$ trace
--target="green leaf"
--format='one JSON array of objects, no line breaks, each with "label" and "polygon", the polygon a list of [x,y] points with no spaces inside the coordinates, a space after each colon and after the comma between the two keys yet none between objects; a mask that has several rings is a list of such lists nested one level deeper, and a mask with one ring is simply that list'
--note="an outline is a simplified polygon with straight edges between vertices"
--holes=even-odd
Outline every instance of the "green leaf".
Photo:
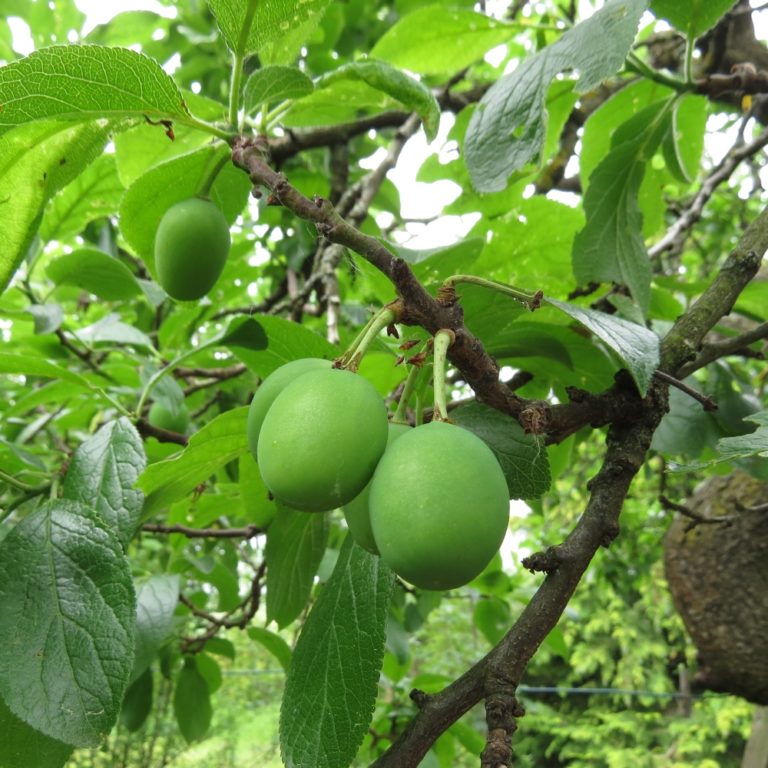
[{"label": "green leaf", "polygon": [[52,738],[78,746],[97,746],[115,723],[132,666],[135,601],[129,566],[119,541],[92,510],[75,502],[63,499],[46,504],[20,522],[0,544],[0,680],[0,693],[16,716]]},{"label": "green leaf", "polygon": [[2,736],[2,746],[0,750],[0,768],[63,768],[73,750],[71,746],[50,738],[32,728],[14,715],[8,708],[4,701],[0,697],[0,732]]},{"label": "green leaf", "polygon": [[[205,147],[157,165],[138,178],[128,189],[123,198],[120,209],[121,232],[137,255],[141,257],[152,275],[156,278],[154,259],[154,243],[156,230],[165,212],[176,203],[197,195],[217,165],[229,155],[229,148],[220,145]],[[228,162],[218,174],[209,194],[210,199],[222,210],[228,222],[232,223],[245,206],[251,186],[247,176]]]},{"label": "green leaf", "polygon": [[140,729],[147,718],[152,708],[153,694],[153,678],[152,671],[149,667],[128,687],[123,700],[120,716],[121,722],[130,734]]},{"label": "green leaf", "polygon": [[383,562],[357,545],[347,536],[332,574],[305,623],[295,648],[289,669],[281,708],[280,737],[282,756],[287,768],[310,766],[314,768],[346,768],[352,761],[366,733],[374,711],[385,640],[385,625],[395,577]]},{"label": "green leaf", "polygon": [[136,592],[137,603],[136,620],[136,644],[132,680],[136,679],[150,664],[159,650],[170,637],[174,628],[174,613],[178,604],[179,592],[179,575],[157,574],[138,585]]},{"label": "green leaf", "polygon": [[122,321],[118,313],[111,313],[101,318],[92,325],[73,331],[73,335],[89,346],[102,344],[109,345],[115,344],[122,345],[128,345],[148,349],[153,349],[152,339],[134,326]]},{"label": "green leaf", "polygon": [[[713,416],[702,408],[701,404],[676,388],[671,388],[669,395],[669,408],[653,436],[651,448],[668,456],[698,458],[706,448],[712,448],[721,433]],[[698,384],[690,377],[687,383],[695,388]]]},{"label": "green leaf", "polygon": [[744,421],[751,422],[758,424],[758,429],[749,434],[739,436],[722,438],[717,442],[717,449],[722,455],[723,460],[731,461],[740,458],[749,458],[755,456],[768,458],[768,411],[760,411],[744,418]]},{"label": "green leaf", "polygon": [[216,17],[216,21],[229,48],[241,55],[259,52],[268,44],[275,43],[292,31],[306,26],[308,22],[318,23],[326,7],[330,4],[330,0],[246,0],[208,0],[208,4]]},{"label": "green leaf", "polygon": [[63,496],[96,510],[125,547],[134,535],[141,515],[143,495],[134,488],[136,480],[146,466],[146,459],[142,440],[135,428],[127,418],[122,417],[106,424],[78,447],[70,463],[63,489]]},{"label": "green leaf", "polygon": [[62,367],[42,359],[37,359],[28,355],[16,355],[8,353],[0,352],[0,373],[30,376],[37,376],[45,378],[59,379],[73,383],[87,389],[91,388],[89,382],[83,377]]},{"label": "green leaf", "polygon": [[261,527],[269,525],[277,511],[277,504],[270,496],[269,491],[263,481],[254,458],[249,451],[239,456],[238,472],[240,492],[242,501],[246,514],[248,522]]},{"label": "green leaf", "polygon": [[208,731],[213,714],[211,705],[209,688],[205,679],[198,670],[194,658],[188,658],[176,679],[173,702],[176,719],[183,737],[188,743],[202,739]]},{"label": "green leaf", "polygon": [[25,312],[33,316],[34,332],[37,336],[54,332],[60,327],[64,317],[63,308],[58,304],[40,304],[26,307]]},{"label": "green leaf", "polygon": [[474,623],[482,633],[491,646],[496,645],[506,633],[512,624],[510,608],[506,602],[497,597],[491,596],[482,598],[476,603],[473,614]]},{"label": "green leaf", "polygon": [[189,493],[198,485],[204,482],[220,468],[248,450],[246,424],[248,407],[241,407],[218,415],[190,438],[189,443],[180,453],[171,458],[152,464],[146,468],[137,481],[137,485],[146,495],[143,515],[146,519]]},{"label": "green leaf", "polygon": [[0,136],[0,231],[3,237],[3,246],[0,250],[0,293],[5,289],[25,255],[37,230],[46,203],[62,188],[78,175],[101,151],[108,137],[108,126],[103,124],[72,125],[59,122],[41,122],[30,125],[25,125]]},{"label": "green leaf", "polygon": [[176,85],[157,62],[130,49],[92,45],[50,46],[0,68],[0,134],[16,126],[33,121],[56,119],[66,121],[86,122],[104,118],[113,119],[148,116],[154,119],[185,119],[189,112]]},{"label": "green leaf", "polygon": [[319,89],[343,80],[362,81],[369,86],[386,94],[400,103],[409,111],[417,113],[422,121],[428,140],[435,139],[439,125],[440,109],[432,92],[427,86],[404,72],[382,61],[366,60],[347,64],[325,75],[315,85]]},{"label": "green leaf", "polygon": [[300,70],[294,67],[284,66],[273,66],[260,69],[253,73],[245,84],[243,97],[245,110],[248,114],[254,111],[263,104],[269,104],[302,97],[312,92],[314,88],[312,80]]},{"label": "green leaf", "polygon": [[652,376],[659,363],[659,340],[656,334],[643,326],[598,311],[551,299],[544,299],[547,303],[561,310],[585,326],[617,353],[631,374],[642,396],[646,395]]},{"label": "green leaf", "polygon": [[46,271],[49,278],[59,285],[74,285],[107,301],[122,301],[130,299],[141,293],[141,289],[135,277],[129,268],[119,260],[101,251],[89,248],[82,248],[55,259],[47,266]]},{"label": "green leaf", "polygon": [[675,178],[684,183],[692,183],[699,173],[708,113],[706,98],[693,94],[687,94],[674,102],[671,124],[663,139],[662,148],[667,168]]},{"label": "green leaf", "polygon": [[684,2],[677,0],[651,0],[651,11],[659,18],[665,19],[691,39],[698,37],[715,25],[722,15],[734,5],[733,0],[688,0]]},{"label": "green leaf", "polygon": [[648,0],[612,0],[590,17],[565,33],[558,41],[523,61],[517,69],[497,81],[483,97],[472,115],[465,140],[465,155],[473,186],[483,193],[504,190],[508,177],[538,155],[546,134],[546,117],[544,104],[550,82],[563,70],[576,69],[581,73],[575,89],[580,93],[587,92],[620,68],[636,34],[640,18],[646,9]]},{"label": "green leaf", "polygon": [[280,664],[283,670],[287,671],[289,667],[292,655],[291,649],[287,642],[279,635],[263,627],[252,627],[248,629],[249,637],[259,643],[275,657]]},{"label": "green leaf", "polygon": [[611,150],[591,175],[589,187],[583,199],[587,225],[575,236],[573,247],[573,272],[580,283],[613,281],[628,286],[634,298],[644,313],[648,310],[650,298],[651,265],[642,237],[642,216],[638,202],[638,195],[647,165],[658,148],[665,133],[668,129],[672,100],[664,100],[648,107],[621,126],[614,135]]},{"label": "green leaf", "polygon": [[370,53],[372,58],[379,59],[420,74],[444,74],[457,72],[482,58],[490,49],[511,39],[517,30],[484,14],[449,8],[442,5],[431,5],[416,10],[402,18],[380,38]]},{"label": "green leaf", "polygon": [[69,239],[80,233],[87,223],[93,220],[113,214],[117,209],[125,189],[118,178],[114,155],[105,154],[99,157],[52,199],[46,208],[40,229],[40,236],[44,241]]},{"label": "green leaf", "polygon": [[548,491],[551,481],[548,456],[544,447],[535,436],[526,434],[515,419],[485,405],[478,403],[471,403],[457,408],[450,416],[458,425],[474,433],[486,442],[493,451],[504,473],[509,488],[510,498],[519,499],[531,499],[540,496]]},{"label": "green leaf", "polygon": [[267,563],[267,622],[275,621],[280,629],[285,627],[301,613],[309,598],[316,573],[327,544],[329,533],[328,515],[297,511],[278,504],[278,512],[268,531],[265,555]]}]

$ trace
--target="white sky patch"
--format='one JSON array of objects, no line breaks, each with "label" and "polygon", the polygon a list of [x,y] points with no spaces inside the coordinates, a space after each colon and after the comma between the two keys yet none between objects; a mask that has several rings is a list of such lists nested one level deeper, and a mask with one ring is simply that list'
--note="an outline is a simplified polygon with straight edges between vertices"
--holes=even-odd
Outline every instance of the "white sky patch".
[{"label": "white sky patch", "polygon": [[13,16],[6,19],[12,35],[12,46],[14,50],[21,55],[25,56],[31,53],[35,48],[30,29],[27,23],[23,20]]}]

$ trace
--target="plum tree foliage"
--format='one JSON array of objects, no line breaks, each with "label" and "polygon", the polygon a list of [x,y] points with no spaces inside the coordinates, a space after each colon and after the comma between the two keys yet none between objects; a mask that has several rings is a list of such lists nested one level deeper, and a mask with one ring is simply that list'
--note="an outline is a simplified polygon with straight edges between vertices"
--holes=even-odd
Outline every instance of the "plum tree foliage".
[{"label": "plum tree foliage", "polygon": [[[716,687],[735,696],[690,698],[712,679],[664,583],[664,534],[678,514],[675,565],[699,526],[721,526],[713,544],[729,538],[729,513],[707,520],[684,503],[702,479],[736,470],[768,482],[763,354],[766,337],[768,218],[764,203],[768,52],[754,31],[763,14],[747,1],[600,0],[568,1],[292,0],[159,0],[158,12],[129,9],[94,27],[74,0],[6,0],[0,24],[0,645],[0,768],[164,764],[198,742],[218,764],[323,767],[496,766],[739,765],[767,680],[736,689],[720,673]],[[750,602],[735,576],[714,606]],[[217,754],[224,735],[259,752]],[[277,674],[274,684],[234,674],[254,669]],[[254,734],[249,700],[270,721]],[[758,514],[749,500],[735,500],[741,514]],[[749,641],[738,649],[759,670]],[[759,749],[760,709],[749,750]]]}]

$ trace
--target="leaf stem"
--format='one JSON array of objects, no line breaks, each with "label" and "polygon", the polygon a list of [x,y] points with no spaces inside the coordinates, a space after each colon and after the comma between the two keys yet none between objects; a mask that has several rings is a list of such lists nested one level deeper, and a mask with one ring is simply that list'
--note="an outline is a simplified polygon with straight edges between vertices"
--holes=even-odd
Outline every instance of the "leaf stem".
[{"label": "leaf stem", "polygon": [[626,62],[627,67],[632,70],[653,81],[670,88],[679,93],[684,93],[693,90],[693,83],[688,83],[676,78],[670,77],[651,67],[638,56],[634,52],[630,52],[627,57]]},{"label": "leaf stem", "polygon": [[12,475],[0,469],[0,480],[22,492],[29,493],[36,491],[36,489],[19,480]]},{"label": "leaf stem", "polygon": [[238,116],[240,104],[240,95],[244,62],[248,39],[255,14],[258,0],[250,0],[247,4],[240,33],[237,41],[236,48],[233,52],[233,65],[230,85],[228,117],[230,126],[237,131],[239,126]]},{"label": "leaf stem", "polygon": [[684,62],[684,75],[685,83],[689,86],[693,86],[693,54],[695,41],[692,36],[689,35],[686,39],[685,55]]},{"label": "leaf stem", "polygon": [[455,335],[451,329],[439,329],[434,337],[433,356],[433,378],[434,400],[434,411],[433,420],[448,421],[446,397],[446,366],[447,350],[454,343]]},{"label": "leaf stem", "polygon": [[525,304],[529,309],[533,310],[537,308],[540,304],[542,297],[540,292],[533,294],[526,292],[509,285],[496,281],[472,275],[457,274],[447,278],[443,283],[440,291],[452,291],[457,283],[461,283],[472,284],[487,288],[509,296]]},{"label": "leaf stem", "polygon": [[205,198],[209,198],[211,189],[219,173],[230,159],[230,153],[225,153],[219,158],[215,160],[211,169],[206,175],[205,180],[198,191],[198,196]]},{"label": "leaf stem", "polygon": [[187,115],[182,122],[187,125],[198,130],[211,134],[216,137],[223,140],[229,144],[238,136],[237,132],[225,130],[212,123],[203,120],[192,115]]}]

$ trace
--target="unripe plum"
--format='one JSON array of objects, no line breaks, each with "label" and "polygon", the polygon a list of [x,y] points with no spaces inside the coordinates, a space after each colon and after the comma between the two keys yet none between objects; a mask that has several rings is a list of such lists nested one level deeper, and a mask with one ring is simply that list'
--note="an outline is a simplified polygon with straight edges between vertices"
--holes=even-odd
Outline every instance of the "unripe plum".
[{"label": "unripe plum", "polygon": [[152,405],[149,411],[148,420],[152,426],[181,434],[186,434],[190,423],[190,417],[189,412],[185,406],[181,406],[175,410],[170,409],[160,402],[156,401]]},{"label": "unripe plum", "polygon": [[154,255],[158,281],[168,295],[177,300],[190,301],[202,298],[213,286],[222,272],[230,247],[229,227],[223,213],[212,201],[199,198],[191,198],[172,205],[162,217],[155,236]]},{"label": "unripe plum", "polygon": [[387,438],[387,412],[383,400],[370,382],[358,375],[345,370],[330,369],[311,371],[300,376],[278,394],[265,416],[258,439],[257,460],[263,481],[277,499],[294,508],[310,512],[331,510],[350,502],[367,484],[384,450]]},{"label": "unripe plum", "polygon": [[492,451],[479,437],[460,427],[443,422],[432,422],[416,428],[393,443],[379,462],[371,484],[369,505],[373,535],[383,560],[402,578],[422,589],[443,590],[461,586],[479,575],[501,546],[507,528],[509,508],[509,493],[504,475]]}]

